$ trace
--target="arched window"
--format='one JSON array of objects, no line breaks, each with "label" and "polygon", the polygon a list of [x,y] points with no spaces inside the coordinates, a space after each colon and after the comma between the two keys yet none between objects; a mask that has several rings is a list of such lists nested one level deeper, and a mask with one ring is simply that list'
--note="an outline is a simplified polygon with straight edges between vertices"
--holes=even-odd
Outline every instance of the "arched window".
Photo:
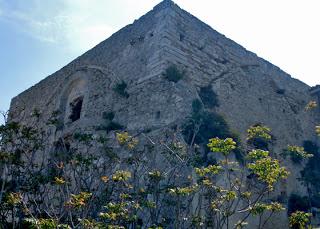
[{"label": "arched window", "polygon": [[78,77],[66,86],[62,94],[60,105],[60,109],[63,111],[64,123],[66,125],[73,123],[81,119],[83,116],[85,112],[85,103],[88,91],[87,90],[87,82],[84,77],[81,77],[82,74],[77,73],[81,76],[79,77]]}]

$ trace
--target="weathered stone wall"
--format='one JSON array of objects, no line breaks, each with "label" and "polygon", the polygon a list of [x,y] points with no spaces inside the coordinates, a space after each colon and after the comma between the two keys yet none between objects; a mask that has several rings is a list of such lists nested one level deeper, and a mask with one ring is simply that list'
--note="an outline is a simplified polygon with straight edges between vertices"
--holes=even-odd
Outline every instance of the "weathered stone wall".
[{"label": "weathered stone wall", "polygon": [[[305,112],[305,105],[313,98],[309,91],[309,86],[292,78],[286,73],[215,31],[168,0],[155,7],[152,11],[113,35],[108,39],[36,85],[13,99],[10,110],[10,119],[28,123],[35,108],[41,111],[41,120],[45,123],[55,111],[59,111],[59,119],[64,124],[59,128],[51,127],[52,142],[67,133],[79,129],[95,129],[104,122],[103,112],[114,112],[116,121],[131,131],[156,130],[175,124],[180,124],[191,112],[192,101],[197,98],[200,87],[210,86],[218,96],[220,105],[216,110],[224,116],[233,130],[239,133],[244,143],[246,128],[257,123],[263,123],[271,128],[277,142],[272,150],[277,155],[289,144],[301,145],[304,140],[316,140],[314,129],[319,113]],[[287,193],[305,193],[304,189],[296,179],[300,176],[300,167],[294,166],[287,160],[286,164],[292,172],[292,177],[279,188]],[[173,63],[185,72],[185,77],[177,83],[166,81],[163,75],[165,68]],[[83,101],[80,120],[70,121],[70,105],[73,100],[81,97]],[[128,98],[121,96],[112,89],[123,80],[127,85]],[[286,223],[283,216],[280,220],[285,227]]]}]

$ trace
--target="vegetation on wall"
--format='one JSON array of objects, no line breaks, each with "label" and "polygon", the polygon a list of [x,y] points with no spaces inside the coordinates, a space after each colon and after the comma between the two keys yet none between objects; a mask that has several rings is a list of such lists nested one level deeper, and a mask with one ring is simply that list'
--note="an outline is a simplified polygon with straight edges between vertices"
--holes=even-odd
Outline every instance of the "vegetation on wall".
[{"label": "vegetation on wall", "polygon": [[199,97],[200,95],[201,100],[203,103],[205,108],[211,109],[215,107],[219,106],[218,96],[217,95],[212,89],[211,85],[208,85],[208,86],[200,88]]},{"label": "vegetation on wall", "polygon": [[[213,137],[226,138],[230,137],[236,140],[239,145],[240,139],[233,133],[231,132],[229,127],[225,119],[220,115],[214,112],[206,110],[200,100],[197,99],[192,102],[192,114],[190,118],[185,122],[182,128],[182,133],[186,142],[191,145],[196,144],[202,146],[206,144],[207,140]],[[236,156],[239,161],[243,160],[243,155],[239,146],[234,152]],[[207,154],[205,156],[204,161],[206,161]]]},{"label": "vegetation on wall", "polygon": [[119,83],[117,83],[113,89],[114,91],[123,97],[128,98],[129,98],[129,95],[127,91],[126,92],[127,86],[126,82],[122,81]]},{"label": "vegetation on wall", "polygon": [[183,79],[183,78],[185,74],[185,72],[179,70],[176,65],[172,65],[170,66],[165,70],[164,74],[163,74],[168,81],[176,83],[182,79]]}]

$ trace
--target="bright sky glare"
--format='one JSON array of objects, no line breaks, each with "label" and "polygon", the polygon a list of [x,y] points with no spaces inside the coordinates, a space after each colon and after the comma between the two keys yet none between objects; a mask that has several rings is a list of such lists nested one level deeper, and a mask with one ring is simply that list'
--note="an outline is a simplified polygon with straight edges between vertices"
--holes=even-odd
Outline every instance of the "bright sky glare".
[{"label": "bright sky glare", "polygon": [[[56,71],[124,26],[131,23],[153,8],[160,0],[20,0],[0,0],[0,92],[0,110],[8,110],[11,98]],[[320,0],[241,0],[175,0],[177,4],[211,26],[216,30],[279,67],[294,77],[312,86],[320,83],[319,71],[318,69],[320,49]]]}]

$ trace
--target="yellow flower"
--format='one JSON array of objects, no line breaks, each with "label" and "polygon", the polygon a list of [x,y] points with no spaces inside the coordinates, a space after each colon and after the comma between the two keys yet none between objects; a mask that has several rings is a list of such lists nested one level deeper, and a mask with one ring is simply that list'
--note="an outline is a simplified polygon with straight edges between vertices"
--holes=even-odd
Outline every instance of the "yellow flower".
[{"label": "yellow flower", "polygon": [[58,185],[62,185],[66,183],[66,182],[63,178],[55,177],[54,179],[56,184]]},{"label": "yellow flower", "polygon": [[122,181],[126,181],[131,178],[131,172],[127,171],[119,170],[120,171],[116,171],[112,176],[112,180],[116,182]]},{"label": "yellow flower", "polygon": [[70,199],[66,204],[68,206],[76,208],[80,208],[85,206],[86,204],[86,203],[92,195],[92,193],[84,192],[80,192],[79,194],[75,195],[76,194],[71,194],[71,198]]},{"label": "yellow flower", "polygon": [[21,193],[17,193],[11,192],[7,197],[7,203],[14,206],[15,205],[17,205],[21,203],[22,201],[22,197]]},{"label": "yellow flower", "polygon": [[205,186],[212,186],[212,183],[209,179],[205,179],[202,181]]},{"label": "yellow flower", "polygon": [[316,126],[316,132],[319,137],[320,135],[320,126]]},{"label": "yellow flower", "polygon": [[128,134],[128,132],[124,132],[122,133],[118,133],[117,132],[116,137],[120,145],[127,146],[127,148],[131,150],[131,149],[135,148],[135,147],[138,143],[139,142],[138,139],[133,137]]},{"label": "yellow flower", "polygon": [[128,140],[130,136],[129,136],[128,132],[124,132],[122,133],[118,133],[117,132],[116,137],[120,145],[124,145]]}]

